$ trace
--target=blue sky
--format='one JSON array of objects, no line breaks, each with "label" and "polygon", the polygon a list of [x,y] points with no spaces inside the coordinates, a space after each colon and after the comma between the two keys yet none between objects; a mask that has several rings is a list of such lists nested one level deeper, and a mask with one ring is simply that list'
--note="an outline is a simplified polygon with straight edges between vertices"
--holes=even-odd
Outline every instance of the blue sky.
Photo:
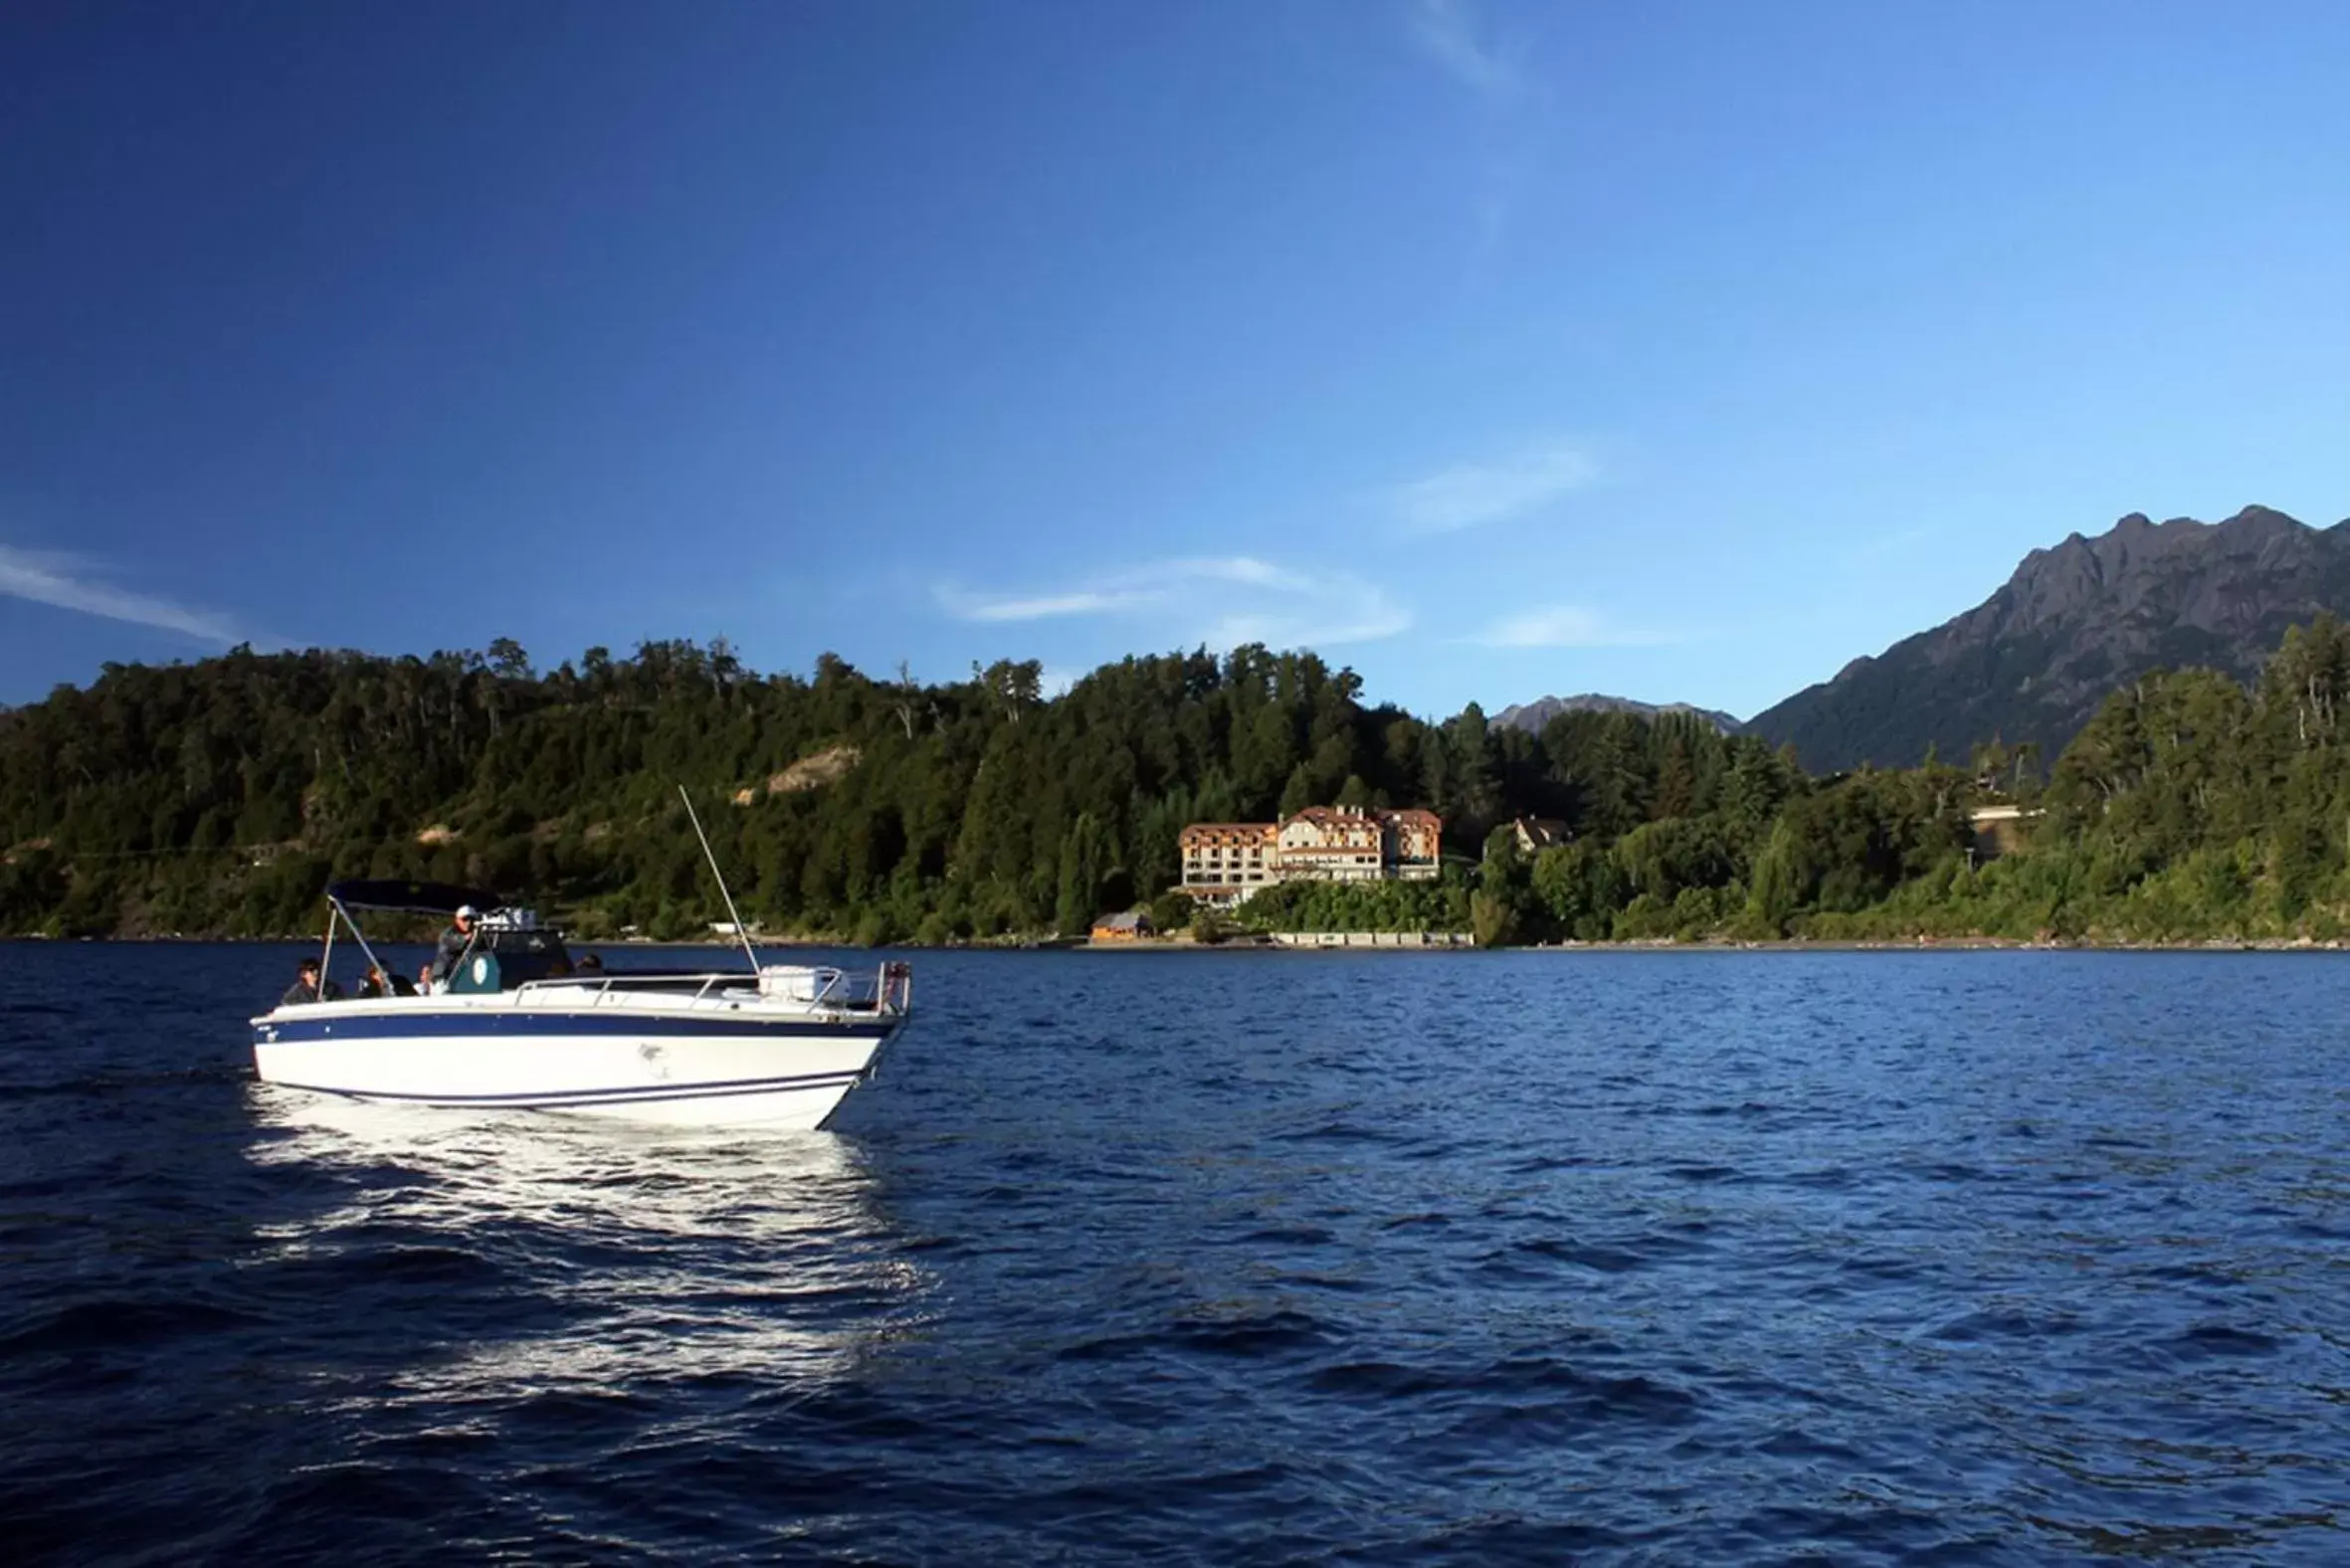
[{"label": "blue sky", "polygon": [[2323,525],[2349,514],[2350,9],[2333,4],[1670,4],[1608,8],[1475,0],[1258,0],[1196,4],[66,5],[30,0],[0,23],[0,701],[24,701],[112,660],[195,659],[235,641],[421,652],[514,636],[542,663],[656,636],[728,637],[756,667],[807,670],[820,652],[939,679],[1006,655],[1072,674],[1121,654],[1248,639],[1314,646],[1363,672],[1369,692],[1432,714],[1586,688],[1750,712],[1984,598],[2027,551],[2133,511],[2218,517],[2257,500]]}]

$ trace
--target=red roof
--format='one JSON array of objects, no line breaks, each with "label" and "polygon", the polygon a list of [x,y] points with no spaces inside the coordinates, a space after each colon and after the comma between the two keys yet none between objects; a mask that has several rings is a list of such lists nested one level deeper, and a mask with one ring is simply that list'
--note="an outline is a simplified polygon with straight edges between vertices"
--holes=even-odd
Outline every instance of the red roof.
[{"label": "red roof", "polygon": [[1179,842],[1190,840],[1194,835],[1227,834],[1251,835],[1270,838],[1276,830],[1273,823],[1197,823],[1186,826],[1179,835]]},{"label": "red roof", "polygon": [[1321,828],[1416,828],[1441,833],[1442,819],[1432,811],[1422,808],[1377,811],[1317,805],[1307,806],[1276,823],[1193,823],[1180,830],[1179,843],[1193,842],[1195,836],[1234,835],[1273,838],[1283,824],[1303,820]]}]

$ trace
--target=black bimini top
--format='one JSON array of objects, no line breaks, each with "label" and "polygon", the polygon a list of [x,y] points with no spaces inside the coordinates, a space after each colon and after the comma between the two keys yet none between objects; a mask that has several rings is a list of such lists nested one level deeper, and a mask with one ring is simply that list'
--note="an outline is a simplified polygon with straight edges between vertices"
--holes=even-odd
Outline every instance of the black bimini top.
[{"label": "black bimini top", "polygon": [[502,907],[505,901],[490,891],[436,882],[383,880],[358,880],[330,883],[325,890],[328,898],[346,908],[446,914],[468,905],[484,912]]}]

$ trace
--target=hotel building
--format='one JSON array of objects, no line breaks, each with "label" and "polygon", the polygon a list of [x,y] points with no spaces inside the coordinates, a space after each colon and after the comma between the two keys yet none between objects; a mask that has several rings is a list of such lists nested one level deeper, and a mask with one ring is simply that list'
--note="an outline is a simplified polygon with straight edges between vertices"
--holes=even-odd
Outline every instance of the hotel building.
[{"label": "hotel building", "polygon": [[1345,881],[1425,880],[1438,874],[1442,823],[1434,813],[1419,808],[1395,811],[1316,806],[1274,823],[1251,824],[1211,823],[1190,825],[1181,833],[1182,890],[1204,904],[1237,904],[1270,884],[1292,880]]}]

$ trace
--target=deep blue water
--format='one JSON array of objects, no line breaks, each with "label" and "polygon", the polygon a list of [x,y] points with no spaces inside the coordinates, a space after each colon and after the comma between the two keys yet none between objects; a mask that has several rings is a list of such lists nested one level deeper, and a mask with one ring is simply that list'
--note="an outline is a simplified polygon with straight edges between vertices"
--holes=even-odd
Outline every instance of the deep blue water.
[{"label": "deep blue water", "polygon": [[16,1562],[874,1561],[1543,1562],[2334,1563],[2350,1546],[2350,960],[2326,956],[2047,954],[915,954],[919,1018],[827,1133],[739,1139],[321,1102],[253,1083],[244,1020],[287,982],[291,948],[0,945],[0,1556]]}]

